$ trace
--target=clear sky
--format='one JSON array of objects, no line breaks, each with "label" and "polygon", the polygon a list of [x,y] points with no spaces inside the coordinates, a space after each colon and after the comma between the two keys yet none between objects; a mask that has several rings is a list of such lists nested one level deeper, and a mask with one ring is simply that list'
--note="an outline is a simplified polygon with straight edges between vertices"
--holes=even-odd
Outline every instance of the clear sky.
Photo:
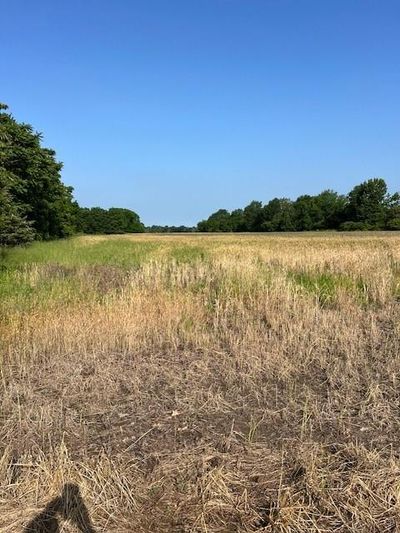
[{"label": "clear sky", "polygon": [[44,144],[55,149],[60,160],[64,161],[63,180],[75,188],[75,195],[81,206],[117,206],[135,209],[146,224],[193,224],[217,209],[242,207],[255,198],[264,202],[276,196],[292,197],[331,188],[344,193],[365,178],[383,176],[392,190],[400,189],[400,0],[4,0],[0,0],[0,101],[8,103],[16,119],[31,123],[44,134]]}]

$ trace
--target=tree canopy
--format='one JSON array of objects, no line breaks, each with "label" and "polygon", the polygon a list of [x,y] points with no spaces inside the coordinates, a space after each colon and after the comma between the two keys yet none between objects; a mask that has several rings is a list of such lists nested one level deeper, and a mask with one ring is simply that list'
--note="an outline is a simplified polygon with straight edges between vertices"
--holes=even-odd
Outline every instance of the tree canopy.
[{"label": "tree canopy", "polygon": [[44,148],[41,144],[42,137],[40,133],[35,132],[29,124],[19,123],[7,111],[7,105],[0,104],[0,115],[0,168],[2,172],[4,187],[17,211],[30,222],[37,238],[48,239],[70,235],[74,232],[72,188],[65,186],[61,180],[62,163],[58,162],[54,150]]},{"label": "tree canopy", "polygon": [[19,208],[13,201],[8,189],[9,184],[7,172],[0,168],[0,246],[2,247],[28,243],[34,239],[35,233],[30,222],[21,214],[21,210]]},{"label": "tree canopy", "polygon": [[169,226],[153,225],[145,228],[145,231],[151,233],[191,233],[196,231],[196,228],[183,225],[177,226]]},{"label": "tree canopy", "polygon": [[139,216],[134,212],[128,209],[118,208],[103,209],[98,206],[93,208],[78,208],[76,216],[76,226],[78,231],[89,234],[115,234],[141,232],[145,231],[144,225],[140,221]]},{"label": "tree canopy", "polygon": [[349,230],[396,230],[400,229],[400,193],[388,194],[386,182],[381,178],[373,178],[358,185],[347,195],[341,195],[331,190],[326,190],[315,196],[307,195],[301,195],[294,201],[287,198],[274,198],[264,205],[258,201],[253,201],[243,209],[237,209],[231,212],[221,209],[212,214],[209,218],[198,223],[198,231],[205,232],[226,232],[249,231],[253,232],[270,231]]},{"label": "tree canopy", "polygon": [[113,208],[106,210],[99,208],[81,208],[73,199],[73,189],[63,183],[61,177],[62,163],[57,160],[55,151],[42,146],[42,135],[34,130],[31,125],[17,122],[9,112],[6,105],[0,103],[0,247],[27,243],[35,239],[43,240],[66,237],[76,232],[93,233],[123,233],[144,231],[144,227],[136,213],[127,209]]}]

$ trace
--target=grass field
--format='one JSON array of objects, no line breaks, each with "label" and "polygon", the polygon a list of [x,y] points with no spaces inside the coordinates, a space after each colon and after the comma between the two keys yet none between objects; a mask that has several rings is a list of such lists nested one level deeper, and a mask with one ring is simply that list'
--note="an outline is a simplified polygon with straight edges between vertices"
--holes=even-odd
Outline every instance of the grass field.
[{"label": "grass field", "polygon": [[[11,250],[1,259],[0,286],[0,531],[56,533],[59,519],[60,531],[160,533],[281,532],[396,532],[400,524],[400,233],[333,234],[316,233],[275,235],[148,235],[76,238]],[[45,506],[52,517],[39,527]]]}]

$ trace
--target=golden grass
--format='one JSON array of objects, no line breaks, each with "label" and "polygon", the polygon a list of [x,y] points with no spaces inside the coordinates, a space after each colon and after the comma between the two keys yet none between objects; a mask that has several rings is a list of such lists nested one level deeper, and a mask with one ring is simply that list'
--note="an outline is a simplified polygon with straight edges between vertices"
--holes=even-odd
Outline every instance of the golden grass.
[{"label": "golden grass", "polygon": [[[46,250],[17,252],[4,276],[1,307],[0,526],[1,532],[27,532],[27,524],[72,482],[79,488],[95,531],[152,533],[175,532],[395,532],[400,526],[400,234],[209,235],[97,237],[82,237],[57,244],[46,261]],[[77,508],[56,514],[63,532],[77,531]],[[130,245],[135,248],[135,263],[129,264]],[[95,246],[103,253],[96,264]],[[72,248],[79,258],[76,264],[71,260]]]}]

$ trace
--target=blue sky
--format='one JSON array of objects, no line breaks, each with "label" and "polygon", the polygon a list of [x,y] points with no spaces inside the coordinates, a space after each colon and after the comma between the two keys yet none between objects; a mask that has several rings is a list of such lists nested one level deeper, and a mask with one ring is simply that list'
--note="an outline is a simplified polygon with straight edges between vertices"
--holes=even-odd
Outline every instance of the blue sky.
[{"label": "blue sky", "polygon": [[255,199],[265,202],[276,196],[294,197],[303,193],[316,193],[329,187],[344,193],[365,178],[383,176],[392,190],[400,189],[400,1],[394,0],[159,0],[0,0],[0,100],[8,104],[17,119],[31,123],[44,134],[44,144],[54,148],[64,164],[63,180],[73,186],[80,205],[119,206],[135,209],[146,224],[193,224],[221,207],[230,209],[243,206]]}]

